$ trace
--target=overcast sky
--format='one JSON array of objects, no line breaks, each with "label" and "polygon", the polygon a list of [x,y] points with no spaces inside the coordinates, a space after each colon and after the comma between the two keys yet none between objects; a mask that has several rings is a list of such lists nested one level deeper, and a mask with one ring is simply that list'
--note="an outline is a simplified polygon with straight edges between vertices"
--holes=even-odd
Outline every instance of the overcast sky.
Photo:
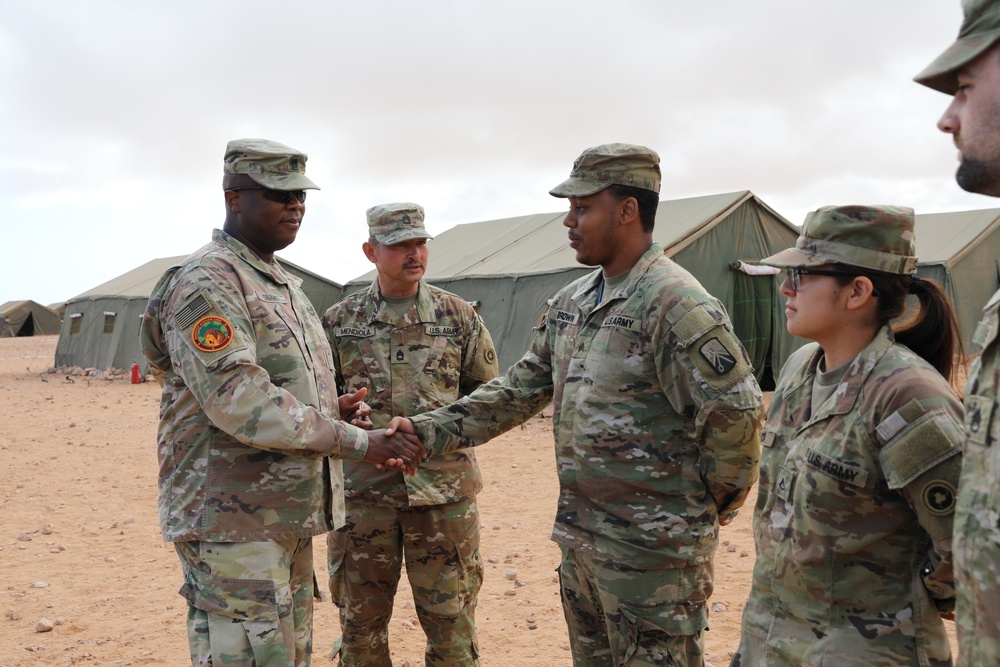
[{"label": "overcast sky", "polygon": [[913,83],[911,78],[955,39],[962,18],[958,0],[760,0],[510,1],[183,1],[0,0],[0,210],[6,250],[0,270],[0,302],[27,298],[46,304],[66,300],[154,258],[187,254],[204,244],[223,222],[222,157],[229,138],[264,136],[308,153],[307,173],[323,190],[311,193],[299,240],[279,255],[342,284],[371,268],[362,253],[366,209],[376,203],[411,200],[424,205],[432,234],[461,223],[564,209],[564,202],[548,195],[585,147],[617,141],[648,145],[661,153],[664,199],[749,189],[796,225],[818,205],[858,203],[911,205],[920,213],[1000,207],[1000,201],[963,192],[954,184],[955,148],[934,125],[951,98]]}]

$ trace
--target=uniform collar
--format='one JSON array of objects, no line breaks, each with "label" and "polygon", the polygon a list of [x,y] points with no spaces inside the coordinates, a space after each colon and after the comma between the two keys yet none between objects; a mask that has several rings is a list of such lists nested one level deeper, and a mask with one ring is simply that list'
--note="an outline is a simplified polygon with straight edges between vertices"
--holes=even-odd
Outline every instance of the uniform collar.
[{"label": "uniform collar", "polygon": [[213,242],[224,247],[246,264],[258,272],[267,276],[276,283],[284,285],[289,284],[296,286],[301,286],[301,279],[287,272],[281,265],[276,256],[273,263],[264,262],[243,243],[223,230],[215,229],[212,235]]},{"label": "uniform collar", "polygon": [[[658,242],[654,242],[642,255],[629,271],[628,279],[624,281],[614,294],[603,294],[606,303],[616,299],[626,298],[634,292],[637,284],[646,274],[653,263],[663,256],[663,247]],[[598,269],[587,276],[576,292],[572,295],[572,299],[580,309],[584,310],[588,303],[593,302],[592,307],[597,305],[597,300],[603,278],[603,269]]]},{"label": "uniform collar", "polygon": [[369,324],[381,321],[390,324],[404,324],[427,323],[436,321],[433,302],[429,287],[422,279],[419,283],[415,301],[417,316],[417,321],[409,320],[411,310],[397,318],[396,314],[386,302],[379,288],[377,276],[368,289],[368,293],[362,316]]},{"label": "uniform collar", "polygon": [[[875,337],[849,364],[847,369],[833,396],[820,406],[813,406],[808,422],[805,426],[834,415],[846,414],[852,410],[864,385],[875,366],[894,343],[894,337],[890,327],[884,325],[877,333]],[[799,402],[811,400],[812,388],[819,362],[823,354],[822,349],[817,346],[812,355],[793,378],[788,388],[783,394],[786,399],[793,393],[803,393]]]}]

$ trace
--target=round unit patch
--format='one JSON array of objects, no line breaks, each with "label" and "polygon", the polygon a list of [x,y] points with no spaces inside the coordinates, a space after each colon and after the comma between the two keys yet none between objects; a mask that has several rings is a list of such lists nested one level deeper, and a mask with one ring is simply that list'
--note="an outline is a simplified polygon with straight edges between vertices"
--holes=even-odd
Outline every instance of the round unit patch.
[{"label": "round unit patch", "polygon": [[495,352],[493,348],[487,348],[484,353],[484,357],[487,362],[491,364],[493,363],[496,357]]},{"label": "round unit patch", "polygon": [[942,480],[935,480],[927,484],[922,491],[923,502],[929,511],[936,515],[946,515],[953,512],[956,504],[956,489],[950,482]]},{"label": "round unit patch", "polygon": [[200,350],[207,352],[214,352],[219,351],[227,347],[233,339],[233,329],[230,323],[223,318],[216,316],[207,316],[197,321],[192,330],[192,339],[195,346]]}]

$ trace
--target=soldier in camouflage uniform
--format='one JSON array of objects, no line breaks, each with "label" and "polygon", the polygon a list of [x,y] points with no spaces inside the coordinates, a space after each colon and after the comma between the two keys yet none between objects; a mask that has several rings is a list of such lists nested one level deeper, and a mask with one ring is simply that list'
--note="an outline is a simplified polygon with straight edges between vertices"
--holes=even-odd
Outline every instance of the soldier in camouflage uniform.
[{"label": "soldier in camouflage uniform", "polygon": [[[985,314],[972,339],[978,356],[971,369],[965,392],[966,438],[955,525],[955,563],[959,664],[968,667],[1000,666],[1000,486],[1000,407],[997,402],[1000,385],[1000,290],[986,303]],[[937,125],[941,130],[952,135],[961,155],[955,179],[964,190],[1000,197],[1000,0],[963,0],[964,19],[957,40],[914,79],[920,83],[955,97]]]},{"label": "soldier in camouflage uniform", "polygon": [[[272,254],[294,241],[304,213],[305,190],[317,188],[304,174],[306,155],[274,141],[248,139],[227,144],[223,185],[227,209],[224,229],[214,231],[212,241],[166,272],[153,291],[141,325],[141,344],[149,366],[163,388],[158,435],[160,525],[165,539],[175,544],[185,576],[180,592],[188,601],[188,633],[193,665],[244,665],[302,667],[310,663],[313,590],[312,538],[343,524],[342,458],[383,463],[390,456],[417,464],[423,447],[357,427],[370,425],[358,397],[337,397],[331,352],[318,316],[300,288],[300,281],[282,268]],[[340,420],[342,415],[355,418],[353,425]]]},{"label": "soldier in camouflage uniform", "polygon": [[[744,610],[741,643],[731,663],[735,667],[775,667],[807,665],[950,666],[950,650],[941,614],[950,614],[954,603],[951,557],[952,520],[961,461],[962,407],[942,373],[950,375],[958,332],[951,306],[937,285],[915,278],[914,215],[908,207],[824,207],[808,216],[796,246],[761,262],[789,269],[780,291],[787,297],[788,332],[816,341],[795,352],[782,369],[765,423],[754,531],[757,554],[750,597]],[[894,332],[889,323],[903,313],[908,293],[918,296],[922,309],[913,323]]]},{"label": "soldier in camouflage uniform", "polygon": [[[345,464],[346,526],[328,535],[331,593],[340,611],[342,639],[336,649],[344,666],[392,667],[386,633],[404,558],[418,616],[426,636],[426,665],[465,667],[479,665],[474,616],[483,567],[479,554],[479,516],[475,497],[483,484],[473,452],[464,450],[427,458],[413,476],[349,462]],[[412,203],[397,203],[371,207],[367,212],[370,239],[362,246],[366,256],[377,266],[377,277],[367,289],[354,293],[328,310],[322,321],[332,346],[339,390],[353,392],[365,390],[375,426],[384,427],[394,415],[416,414],[449,404],[498,374],[496,355],[489,332],[472,306],[459,297],[422,281],[429,254],[422,207]]]},{"label": "soldier in camouflage uniform", "polygon": [[560,493],[552,537],[561,547],[560,586],[575,666],[702,665],[708,599],[713,589],[712,561],[720,526],[732,520],[755,480],[763,400],[748,359],[722,307],[689,273],[670,260],[652,236],[660,184],[659,155],[646,147],[612,143],[587,150],[576,160],[570,177],[550,194],[569,199],[570,210],[564,222],[578,262],[602,267],[556,293],[527,353],[507,373],[450,406],[407,420],[393,420],[392,427],[415,428],[434,455],[483,443],[531,417],[551,401]]}]

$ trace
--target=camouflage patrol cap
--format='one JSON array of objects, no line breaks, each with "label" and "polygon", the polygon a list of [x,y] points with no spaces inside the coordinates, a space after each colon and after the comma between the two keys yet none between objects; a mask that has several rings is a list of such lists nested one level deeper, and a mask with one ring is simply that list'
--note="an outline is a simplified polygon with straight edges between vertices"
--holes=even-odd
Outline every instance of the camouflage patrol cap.
[{"label": "camouflage patrol cap", "polygon": [[915,254],[914,209],[897,206],[827,206],[808,214],[795,247],[780,252],[760,261],[761,264],[782,267],[812,267],[830,264],[842,264],[894,274],[907,275],[916,273],[917,261]]},{"label": "camouflage patrol cap", "polygon": [[245,174],[257,183],[269,189],[286,191],[309,189],[320,189],[305,174],[305,165],[308,155],[280,143],[264,139],[249,138],[228,141],[224,161],[224,174]]},{"label": "camouflage patrol cap", "polygon": [[569,178],[551,190],[550,194],[556,197],[583,197],[595,194],[612,185],[624,185],[659,192],[661,180],[658,153],[648,148],[632,144],[612,143],[586,149],[575,161]]},{"label": "camouflage patrol cap", "polygon": [[956,70],[983,54],[1000,40],[1000,0],[963,0],[962,4],[964,16],[957,40],[913,79],[917,82],[944,93],[954,95],[957,90]]},{"label": "camouflage patrol cap", "polygon": [[367,212],[367,220],[369,228],[369,235],[383,245],[393,245],[410,239],[421,238],[429,239],[433,238],[424,227],[424,209],[416,204],[403,202],[378,205],[369,208]]}]

